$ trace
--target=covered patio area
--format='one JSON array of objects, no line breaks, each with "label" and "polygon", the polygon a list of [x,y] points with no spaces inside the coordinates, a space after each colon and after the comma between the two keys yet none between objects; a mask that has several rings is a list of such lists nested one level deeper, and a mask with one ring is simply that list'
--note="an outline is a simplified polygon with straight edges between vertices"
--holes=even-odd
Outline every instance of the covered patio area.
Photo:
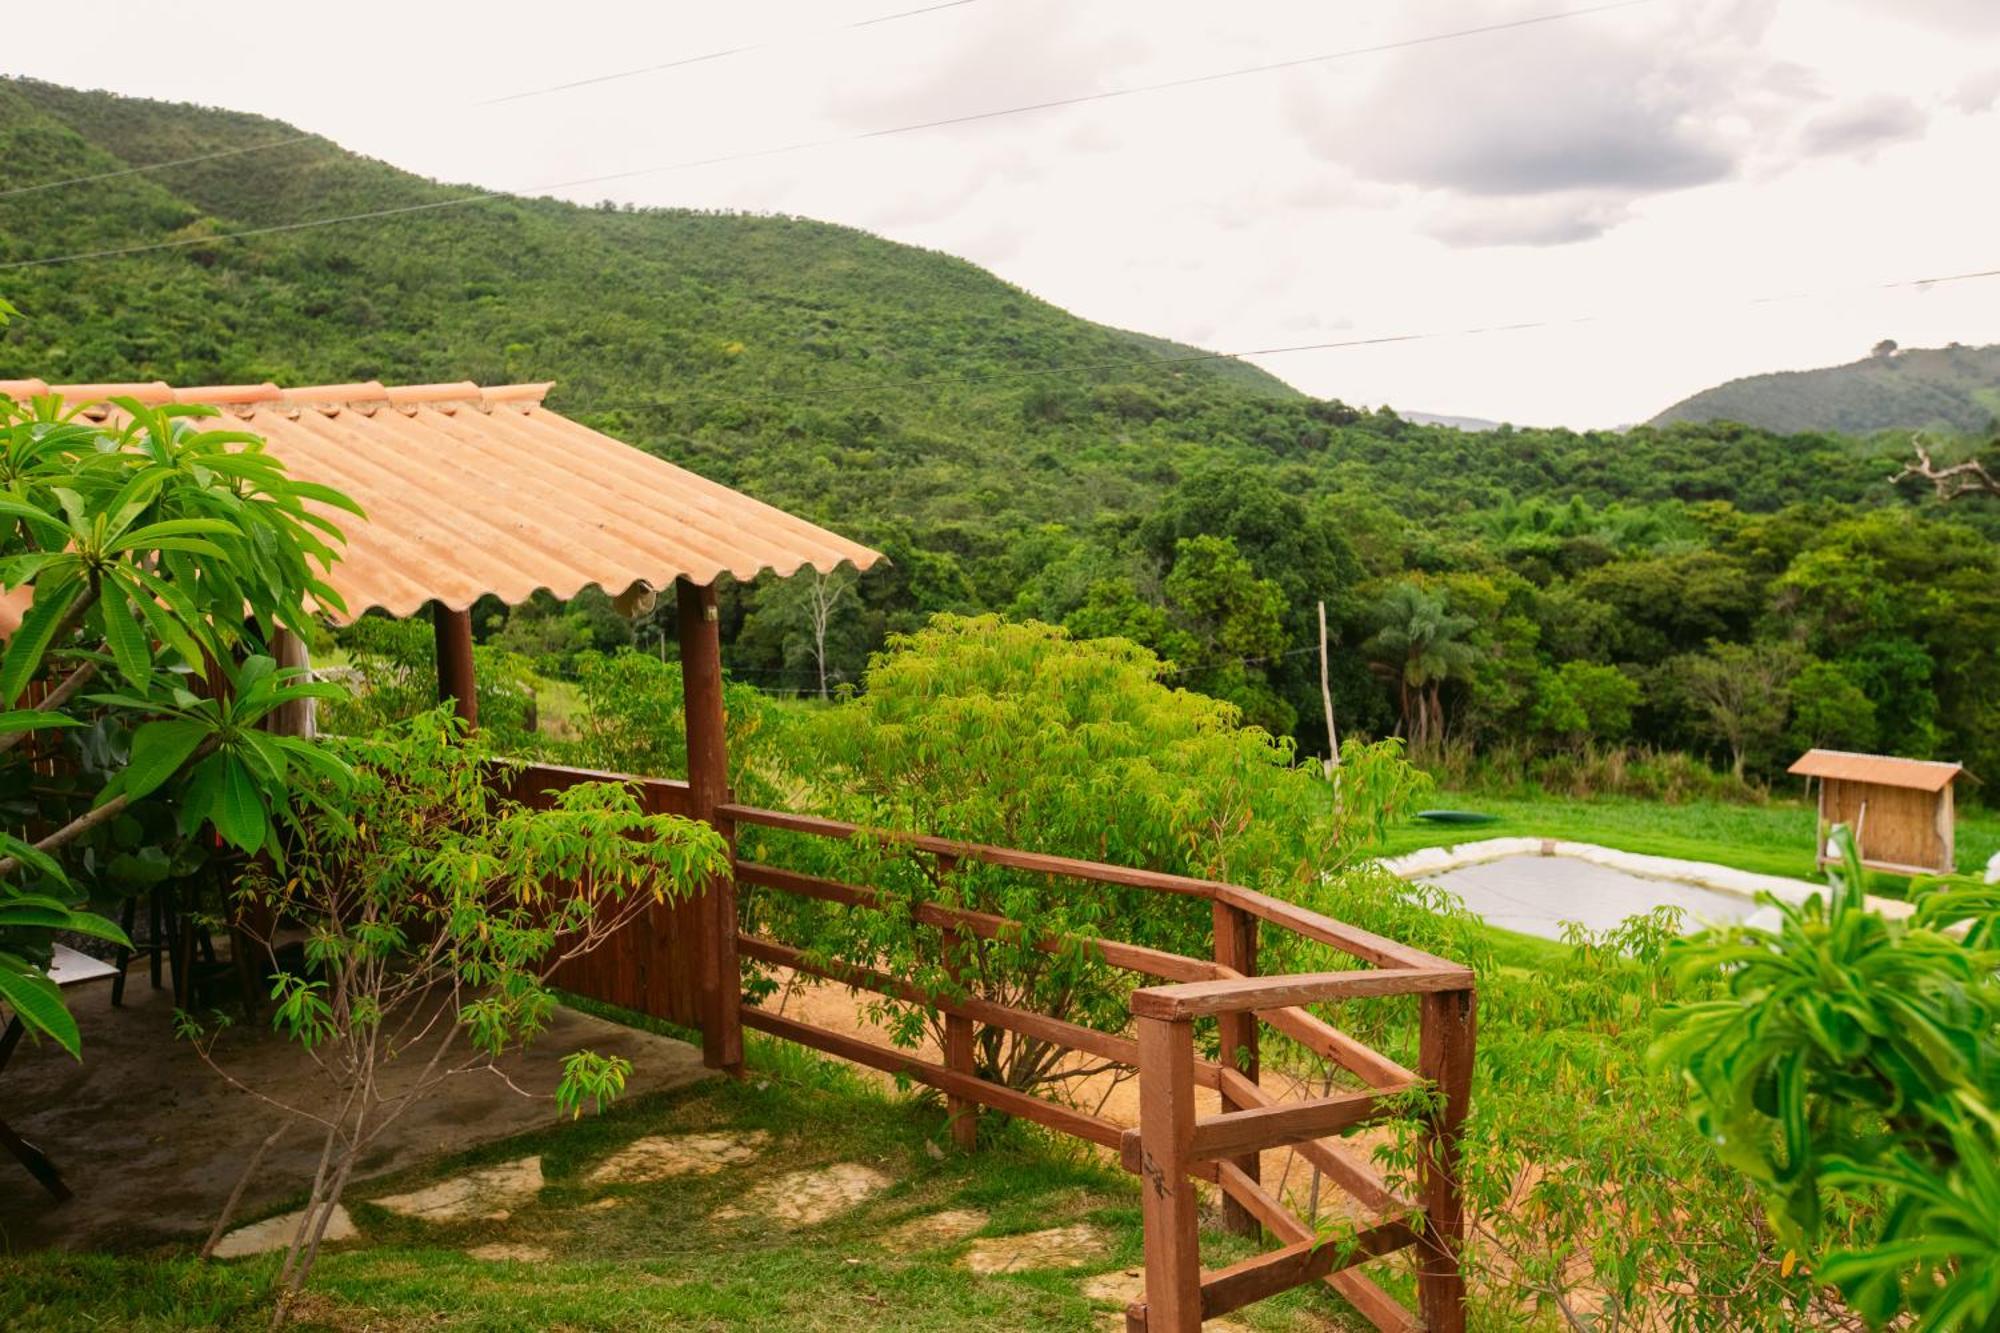
[{"label": "covered patio area", "polygon": [[[337,621],[377,609],[399,617],[428,612],[434,624],[439,695],[477,726],[471,605],[489,593],[514,604],[543,588],[562,599],[595,584],[632,615],[672,583],[685,698],[686,780],[526,765],[500,776],[515,799],[536,804],[568,784],[614,776],[634,785],[646,810],[708,822],[731,846],[728,868],[688,902],[651,908],[557,978],[574,993],[699,1030],[706,1068],[741,1072],[745,1027],[929,1086],[945,1096],[955,1143],[971,1150],[981,1107],[1034,1123],[1101,1149],[1137,1179],[1144,1222],[1143,1288],[1124,1308],[1127,1329],[1179,1333],[1297,1287],[1327,1283],[1378,1329],[1462,1333],[1466,1323],[1457,1145],[1470,1096],[1475,1027],[1475,979],[1468,968],[1237,884],[899,830],[881,830],[735,800],[725,730],[716,580],[875,563],[877,553],[622,444],[540,406],[547,385],[386,387],[372,383],[286,390],[269,385],[174,389],[164,385],[70,387],[66,397],[214,404],[256,435],[299,476],[339,487],[367,510],[367,522],[345,521],[349,548],[331,579],[344,605],[324,608]],[[1007,940],[1049,953],[1075,951],[1137,978],[1126,1017],[1110,1032],[984,997],[920,993],[866,958],[825,959],[758,929],[738,908],[738,887],[869,911],[889,902],[878,886],[812,875],[783,862],[800,839],[866,844],[917,863],[939,886],[968,866],[996,867],[1086,895],[1108,885],[1193,904],[1214,930],[1200,957],[1095,935],[1032,939],[1018,921],[934,900],[901,905],[963,946]],[[745,966],[788,969],[937,1011],[946,1025],[941,1061],[883,1047],[766,1009],[745,995]],[[975,1042],[998,1029],[1134,1069],[1140,1086],[1137,1126],[1022,1091],[978,1072]],[[1344,1244],[1330,1244],[1260,1177],[1262,1152],[1290,1146],[1356,1202],[1357,1229]],[[1308,1006],[1346,1001],[1411,1005],[1421,1047],[1405,1066],[1313,1013]],[[1259,1032],[1268,1026],[1350,1077],[1351,1088],[1292,1099],[1260,1079]],[[1403,1186],[1341,1140],[1349,1132],[1405,1117],[1419,1088],[1414,1187]],[[1267,1249],[1222,1268],[1202,1268],[1198,1179],[1215,1187],[1227,1230]],[[1261,942],[1287,936],[1338,956],[1337,970],[1260,975]],[[1408,1251],[1420,1314],[1360,1270],[1371,1260]],[[229,1179],[248,1145],[239,1138],[215,1174]],[[754,854],[736,855],[737,830],[754,831]],[[48,387],[0,384],[20,397]]]}]

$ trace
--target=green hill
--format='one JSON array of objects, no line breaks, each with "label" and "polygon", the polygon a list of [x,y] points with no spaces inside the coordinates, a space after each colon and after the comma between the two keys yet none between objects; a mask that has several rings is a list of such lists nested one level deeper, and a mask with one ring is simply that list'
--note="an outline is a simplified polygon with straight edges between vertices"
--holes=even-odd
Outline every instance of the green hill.
[{"label": "green hill", "polygon": [[1653,418],[1653,423],[1733,421],[1780,433],[1834,431],[1863,435],[1886,430],[1918,430],[1977,435],[1989,434],[2000,419],[2000,346],[1970,347],[1955,344],[1941,349],[1887,350],[1849,364],[1805,371],[1771,373],[1733,380],[1688,397]]},{"label": "green hill", "polygon": [[[1583,655],[1642,675],[1714,638],[1750,638],[1788,563],[1850,511],[1922,499],[1886,485],[1897,441],[1682,423],[1615,433],[1505,427],[1474,433],[1307,397],[1257,368],[1077,318],[961,260],[806,219],[492,199],[412,175],[262,117],[0,80],[0,291],[26,314],[0,333],[0,379],[298,383],[556,380],[550,405],[641,447],[866,541],[892,558],[864,582],[828,653],[848,679],[886,635],[942,611],[1000,610],[1137,638],[1173,655],[1183,683],[1244,702],[1256,716],[1312,739],[1318,709],[1316,602],[1326,600],[1339,652],[1332,684],[1344,726],[1381,734],[1395,724],[1396,699],[1364,654],[1391,582],[1423,581],[1478,618],[1479,674],[1456,685],[1448,705],[1467,727],[1544,743],[1543,668]],[[724,601],[731,668],[760,683],[799,686],[817,678],[785,585],[766,580]],[[574,646],[574,617],[492,610],[481,629],[559,656]],[[1634,736],[1677,746],[1704,742],[1664,687],[1651,685]],[[1939,679],[1985,679],[1937,647]],[[48,256],[162,246],[70,263],[24,266]],[[1617,627],[1650,614],[1662,623],[1628,644]],[[631,638],[630,624],[595,621],[598,642]],[[318,228],[293,224],[400,209],[415,210]],[[82,175],[100,178],[61,189],[22,189]],[[1725,611],[1669,615],[1721,596]],[[158,172],[130,168],[202,157]]]}]

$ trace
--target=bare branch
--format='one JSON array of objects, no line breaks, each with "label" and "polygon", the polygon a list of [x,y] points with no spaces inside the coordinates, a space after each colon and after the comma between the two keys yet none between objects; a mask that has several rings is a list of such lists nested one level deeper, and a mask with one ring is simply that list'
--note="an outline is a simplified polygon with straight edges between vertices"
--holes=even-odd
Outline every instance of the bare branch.
[{"label": "bare branch", "polygon": [[1965,494],[1982,494],[2000,497],[2000,479],[1991,474],[1977,458],[1940,468],[1934,461],[1920,433],[1911,440],[1917,461],[1905,463],[1904,467],[1891,478],[1892,483],[1900,483],[1909,479],[1920,479],[1932,485],[1939,502],[1949,502]]}]

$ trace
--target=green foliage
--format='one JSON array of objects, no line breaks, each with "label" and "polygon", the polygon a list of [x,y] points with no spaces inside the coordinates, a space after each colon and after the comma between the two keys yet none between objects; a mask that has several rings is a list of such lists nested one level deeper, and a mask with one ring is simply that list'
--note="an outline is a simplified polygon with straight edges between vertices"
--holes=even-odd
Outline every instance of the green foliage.
[{"label": "green foliage", "polygon": [[279,708],[331,692],[280,672],[264,648],[277,629],[305,630],[308,604],[340,605],[323,580],[340,533],[322,510],[354,510],[338,492],[288,476],[253,435],[195,428],[213,410],[119,402],[124,424],[94,422],[49,397],[28,404],[0,403],[0,581],[30,597],[0,659],[0,696],[10,708],[34,688],[33,705],[0,714],[0,792],[16,825],[37,828],[33,845],[11,835],[0,841],[0,989],[27,1026],[77,1053],[78,1032],[44,973],[55,932],[73,931],[123,943],[111,923],[83,909],[85,899],[129,893],[207,860],[200,841],[210,830],[231,848],[282,857],[278,828],[294,819],[293,792],[340,781],[343,767],[307,742],[266,732],[260,724]]},{"label": "green foliage", "polygon": [[[1241,722],[1233,706],[1161,682],[1161,662],[1143,648],[1121,640],[1078,641],[1049,626],[946,616],[918,634],[897,637],[871,664],[863,694],[812,719],[798,754],[826,811],[873,828],[913,831],[1259,886],[1296,900],[1320,894],[1319,875],[1343,866],[1422,786],[1390,747],[1351,750],[1338,811],[1316,765],[1295,765],[1289,745]],[[746,910],[823,960],[885,968],[927,993],[964,994],[1029,1007],[1115,1031],[1124,1026],[1131,977],[1107,967],[1077,941],[1099,935],[1180,951],[1206,952],[1211,922],[1204,902],[1109,885],[1082,892],[1060,880],[969,862],[951,867],[870,839],[851,845],[799,839],[772,849],[769,859],[878,885],[890,896],[879,911],[836,907],[779,894],[750,895]],[[1055,1077],[1059,1050],[989,1027],[978,1056],[983,1070],[1020,1088]],[[925,899],[1021,921],[1021,937],[955,941],[911,915],[909,904]],[[927,1019],[921,1009],[897,1010],[899,1036],[913,1040]],[[1054,954],[1032,947],[1046,937],[1068,942]],[[745,832],[746,848],[780,836]]]},{"label": "green foliage", "polygon": [[[399,621],[372,613],[339,630],[335,638],[351,659],[358,687],[341,693],[323,711],[322,726],[330,732],[360,736],[404,722],[433,709],[438,701],[435,636],[428,616]],[[474,644],[475,695],[481,726],[504,751],[521,752],[531,748],[535,699],[534,675],[527,658],[492,644]]]},{"label": "green foliage", "polygon": [[1717,1155],[1758,1188],[1780,1237],[1814,1262],[1855,1311],[1879,1327],[1910,1316],[1925,1329],[1988,1329],[2000,1322],[2000,895],[1991,886],[1952,880],[1921,895],[1908,921],[1887,920],[1867,908],[1852,838],[1836,831],[1845,858],[1826,895],[1795,905],[1766,900],[1781,918],[1774,930],[1740,927],[1710,933],[1673,949],[1679,974],[1720,982],[1723,996],[1666,1011],[1655,1058],[1686,1080],[1698,1124]]},{"label": "green foliage", "polygon": [[[325,1130],[326,1153],[278,1281],[283,1292],[296,1292],[313,1265],[320,1229],[382,1128],[453,1076],[489,1068],[496,1057],[541,1035],[556,1001],[546,982],[554,967],[588,952],[652,904],[683,898],[727,865],[727,849],[714,828],[675,816],[646,814],[633,790],[619,783],[582,783],[559,791],[541,808],[504,799],[493,782],[495,761],[442,709],[419,715],[393,731],[327,742],[349,776],[338,785],[322,778],[312,812],[294,831],[286,867],[253,862],[235,891],[245,921],[292,921],[308,931],[302,958],[289,958],[264,940],[276,1026],[315,1054],[323,1084],[315,1098],[268,1087],[259,1094]],[[630,1064],[584,1052],[567,1058],[556,1101],[571,1116],[618,1095]],[[210,1064],[218,1060],[212,1039],[184,1018],[184,1029]],[[385,1080],[391,1064],[406,1072]]]},{"label": "green foliage", "polygon": [[1951,346],[1934,349],[1901,349],[1886,339],[1867,358],[1835,367],[1749,376],[1697,393],[1657,415],[1653,424],[1723,420],[1746,423],[1777,432],[1834,431],[1865,434],[1881,431],[1941,430],[1968,432],[1989,432],[2000,412],[1992,387],[2000,376],[2000,347]]},{"label": "green foliage", "polygon": [[1414,753],[1426,754],[1445,739],[1445,722],[1442,693],[1445,683],[1471,675],[1476,652],[1464,637],[1477,624],[1473,617],[1448,611],[1444,598],[1412,583],[1396,583],[1386,590],[1373,610],[1376,632],[1364,647],[1369,656],[1395,684],[1404,732]]},{"label": "green foliage", "polygon": [[1564,738],[1569,744],[1579,747],[1591,740],[1621,742],[1631,729],[1633,711],[1642,697],[1639,685],[1618,668],[1573,659],[1552,670],[1543,670],[1538,679],[1532,724],[1539,730]]},{"label": "green foliage", "polygon": [[[62,266],[17,270],[10,295],[38,318],[8,326],[0,346],[22,373],[84,381],[557,380],[551,405],[673,461],[863,539],[892,558],[856,584],[818,642],[797,581],[764,579],[731,590],[722,607],[731,665],[746,681],[796,691],[839,686],[890,633],[918,630],[933,613],[994,611],[1135,639],[1186,669],[1185,679],[1320,747],[1316,604],[1329,608],[1331,688],[1342,734],[1416,736],[1397,682],[1370,675],[1371,608],[1393,582],[1418,582],[1470,617],[1471,668],[1420,697],[1427,732],[1571,755],[1576,732],[1535,725],[1541,674],[1574,659],[1618,668],[1641,687],[1631,742],[1734,759],[1661,664],[1718,642],[1785,641],[1803,622],[1810,656],[1836,665],[1875,702],[1878,746],[2000,769],[2000,713],[1978,684],[2000,670],[1992,542],[2000,517],[1960,508],[1949,523],[1884,483],[1906,443],[1684,423],[1617,433],[1505,428],[1476,435],[1308,398],[1241,362],[1176,360],[1192,350],[1079,321],[957,260],[800,219],[574,207],[551,200],[503,200],[223,244],[215,234],[452,198],[457,192],[310,139],[260,152],[251,177],[231,158],[0,201],[0,261],[188,236],[203,243],[116,260],[117,284],[76,284]],[[13,82],[0,89],[0,186],[245,147],[294,133],[262,118]],[[1226,537],[1259,585],[1277,586],[1282,654],[1220,665],[1189,653],[1177,633],[1191,599],[1167,595],[1181,540]],[[479,612],[482,646],[519,651],[560,676],[588,649],[615,650],[627,633],[595,592],[574,605]],[[1958,349],[1881,358],[1869,373],[1907,386],[1926,358],[1985,357]],[[1746,782],[1772,777],[1780,754],[1748,754]],[[638,626],[646,648],[665,618]]]}]

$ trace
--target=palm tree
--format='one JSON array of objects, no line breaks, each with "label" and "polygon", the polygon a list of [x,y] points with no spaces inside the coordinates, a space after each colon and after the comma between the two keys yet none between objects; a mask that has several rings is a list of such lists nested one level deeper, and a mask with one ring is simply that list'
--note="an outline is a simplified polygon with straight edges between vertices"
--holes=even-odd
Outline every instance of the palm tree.
[{"label": "palm tree", "polygon": [[1413,754],[1426,753],[1443,738],[1442,687],[1446,681],[1469,675],[1476,659],[1475,649],[1463,638],[1477,623],[1472,616],[1450,613],[1442,597],[1410,582],[1393,585],[1376,605],[1373,618],[1379,629],[1363,648],[1381,672],[1397,681],[1403,733]]}]

